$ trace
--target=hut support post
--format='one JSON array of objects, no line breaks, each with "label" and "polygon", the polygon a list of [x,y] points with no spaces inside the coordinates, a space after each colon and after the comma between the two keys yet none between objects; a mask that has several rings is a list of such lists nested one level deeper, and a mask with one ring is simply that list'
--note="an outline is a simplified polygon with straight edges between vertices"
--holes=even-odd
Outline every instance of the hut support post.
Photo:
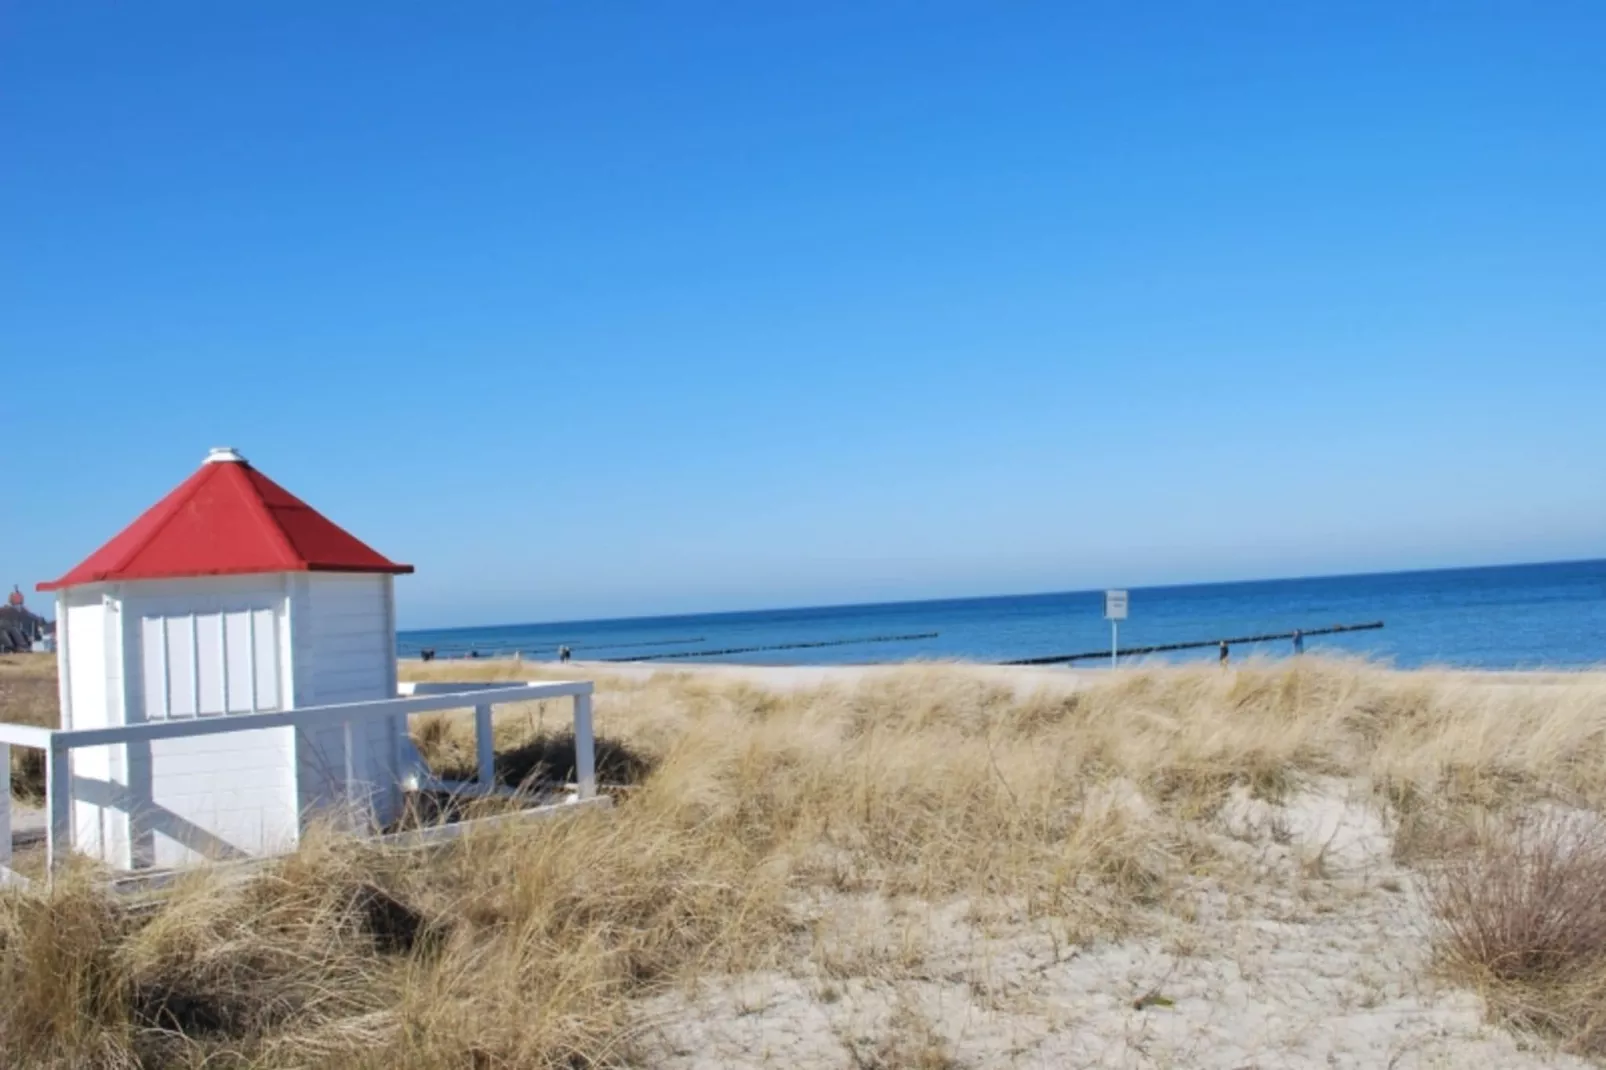
[{"label": "hut support post", "polygon": [[47,840],[47,867],[53,871],[62,866],[72,848],[72,812],[70,758],[70,749],[58,734],[52,733],[47,758],[47,803],[49,823],[49,834]]}]

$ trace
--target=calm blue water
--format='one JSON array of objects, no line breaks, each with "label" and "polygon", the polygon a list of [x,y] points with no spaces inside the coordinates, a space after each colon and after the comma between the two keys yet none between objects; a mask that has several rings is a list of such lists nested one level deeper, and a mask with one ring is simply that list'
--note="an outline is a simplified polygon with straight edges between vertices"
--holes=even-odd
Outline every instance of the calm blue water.
[{"label": "calm blue water", "polygon": [[[1130,618],[1120,626],[1122,646],[1138,646],[1383,620],[1385,629],[1307,640],[1306,650],[1368,655],[1405,667],[1436,665],[1491,668],[1573,668],[1606,664],[1606,560],[1569,563],[1132,589]],[[1109,626],[1102,618],[1102,591],[1051,594],[408,632],[398,638],[403,657],[431,647],[442,657],[522,651],[526,658],[555,658],[558,643],[570,645],[577,659],[598,659],[936,631],[933,639],[712,656],[709,660],[773,664],[837,664],[934,658],[994,661],[1109,648]],[[1287,642],[1234,650],[1236,658],[1257,650],[1278,657],[1288,652]],[[1214,658],[1215,650],[1168,656]],[[667,666],[697,661],[687,657],[659,662]]]}]

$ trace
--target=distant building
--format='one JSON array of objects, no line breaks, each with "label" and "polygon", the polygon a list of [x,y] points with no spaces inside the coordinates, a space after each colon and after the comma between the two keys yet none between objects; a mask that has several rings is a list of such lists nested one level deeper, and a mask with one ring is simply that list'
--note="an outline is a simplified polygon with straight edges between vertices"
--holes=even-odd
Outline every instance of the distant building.
[{"label": "distant building", "polygon": [[14,586],[4,605],[0,607],[0,654],[35,651],[49,649],[53,642],[54,625],[28,610],[19,587]]}]

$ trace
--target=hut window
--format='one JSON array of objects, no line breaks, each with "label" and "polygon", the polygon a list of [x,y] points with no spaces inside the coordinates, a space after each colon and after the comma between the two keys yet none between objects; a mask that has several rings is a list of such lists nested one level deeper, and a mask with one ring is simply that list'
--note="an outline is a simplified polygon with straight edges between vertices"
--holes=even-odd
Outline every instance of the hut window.
[{"label": "hut window", "polygon": [[150,721],[279,709],[278,621],[275,611],[264,607],[140,618],[145,717]]}]

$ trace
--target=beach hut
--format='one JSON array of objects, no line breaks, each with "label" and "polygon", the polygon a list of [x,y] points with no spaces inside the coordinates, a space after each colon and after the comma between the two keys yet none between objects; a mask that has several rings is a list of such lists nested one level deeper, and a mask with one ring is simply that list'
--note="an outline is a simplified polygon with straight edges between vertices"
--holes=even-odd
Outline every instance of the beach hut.
[{"label": "beach hut", "polygon": [[[62,728],[101,728],[150,722],[208,718],[386,699],[397,696],[393,577],[412,571],[366,545],[261,473],[232,448],[213,449],[198,470],[77,567],[38,589],[55,593]],[[73,846],[120,869],[172,865],[208,858],[276,853],[296,845],[306,814],[362,796],[371,810],[362,819],[386,823],[400,808],[402,766],[412,760],[403,717],[366,720],[354,736],[336,724],[298,725],[85,747],[71,753]],[[354,797],[353,778],[368,790]]]}]

